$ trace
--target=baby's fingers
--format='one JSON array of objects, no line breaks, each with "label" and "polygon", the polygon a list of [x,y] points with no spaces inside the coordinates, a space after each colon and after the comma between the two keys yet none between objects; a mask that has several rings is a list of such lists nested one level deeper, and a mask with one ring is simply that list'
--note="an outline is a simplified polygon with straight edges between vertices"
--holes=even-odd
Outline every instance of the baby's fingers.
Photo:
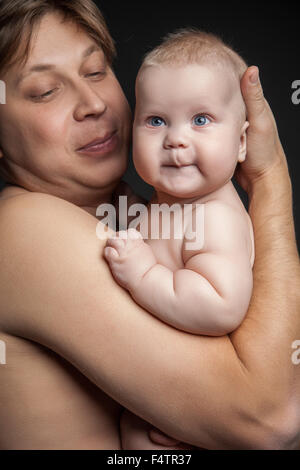
[{"label": "baby's fingers", "polygon": [[118,252],[113,248],[111,247],[105,247],[104,250],[104,256],[107,261],[116,260],[119,258]]}]

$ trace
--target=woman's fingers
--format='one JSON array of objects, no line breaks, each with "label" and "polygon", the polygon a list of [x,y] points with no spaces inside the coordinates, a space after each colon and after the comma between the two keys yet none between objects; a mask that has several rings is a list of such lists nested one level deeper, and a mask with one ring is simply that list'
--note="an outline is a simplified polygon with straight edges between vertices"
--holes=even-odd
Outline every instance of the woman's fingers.
[{"label": "woman's fingers", "polygon": [[265,99],[261,83],[259,77],[259,69],[255,66],[251,66],[245,72],[241,80],[241,89],[246,106],[247,112],[247,118],[253,131],[254,129],[259,133],[269,136],[278,137],[277,128],[273,114],[268,103]]},{"label": "woman's fingers", "polygon": [[241,89],[246,106],[247,110],[247,117],[251,120],[253,124],[260,122],[262,124],[270,124],[276,128],[276,123],[273,114],[269,105],[264,96],[263,88],[262,87],[259,76],[259,69],[255,66],[250,66],[246,71],[243,76],[241,80]]},{"label": "woman's fingers", "polygon": [[259,76],[259,69],[255,66],[250,66],[247,70],[242,78],[241,84],[241,88],[243,96],[246,106],[248,119],[251,120],[255,119],[261,114],[265,112],[265,105],[263,91],[260,83]]},{"label": "woman's fingers", "polygon": [[257,66],[251,66],[245,72],[241,80],[241,90],[245,103],[247,111],[247,119],[249,122],[249,127],[247,131],[247,152],[245,162],[238,164],[235,175],[239,183],[247,192],[252,183],[265,174],[270,168],[279,163],[286,162],[285,156],[280,141],[275,120],[269,105],[265,99],[259,76],[259,71]]}]

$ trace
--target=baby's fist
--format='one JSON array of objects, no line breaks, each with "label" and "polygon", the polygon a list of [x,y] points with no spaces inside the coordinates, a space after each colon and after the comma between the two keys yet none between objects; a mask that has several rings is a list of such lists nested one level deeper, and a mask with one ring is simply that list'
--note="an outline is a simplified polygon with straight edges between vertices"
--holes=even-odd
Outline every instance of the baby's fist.
[{"label": "baby's fist", "polygon": [[144,274],[157,262],[151,249],[144,241],[141,234],[136,230],[131,228],[126,231],[121,231],[117,233],[115,237],[108,239],[104,252],[104,256],[108,263],[115,279],[121,286],[129,290],[133,289],[138,285]]}]

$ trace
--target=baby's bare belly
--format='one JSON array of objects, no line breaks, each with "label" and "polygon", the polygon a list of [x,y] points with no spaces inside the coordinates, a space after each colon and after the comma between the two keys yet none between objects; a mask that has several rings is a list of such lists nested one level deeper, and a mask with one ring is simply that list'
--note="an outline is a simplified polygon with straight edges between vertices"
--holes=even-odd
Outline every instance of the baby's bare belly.
[{"label": "baby's bare belly", "polygon": [[6,343],[6,365],[0,364],[0,450],[15,449],[120,449],[119,422],[121,407],[97,388],[71,365],[47,349],[29,341],[5,335],[0,332],[0,339]]}]

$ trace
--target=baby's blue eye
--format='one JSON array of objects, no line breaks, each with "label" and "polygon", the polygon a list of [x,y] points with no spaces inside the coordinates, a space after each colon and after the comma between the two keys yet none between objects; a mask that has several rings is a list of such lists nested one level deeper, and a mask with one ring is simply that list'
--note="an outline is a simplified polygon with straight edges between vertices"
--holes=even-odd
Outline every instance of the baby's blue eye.
[{"label": "baby's blue eye", "polygon": [[161,118],[157,116],[156,116],[149,118],[148,122],[151,126],[155,127],[159,127],[165,124],[165,121]]},{"label": "baby's blue eye", "polygon": [[206,116],[202,115],[197,115],[194,119],[194,124],[197,126],[203,126],[209,122],[210,122],[208,118]]}]

